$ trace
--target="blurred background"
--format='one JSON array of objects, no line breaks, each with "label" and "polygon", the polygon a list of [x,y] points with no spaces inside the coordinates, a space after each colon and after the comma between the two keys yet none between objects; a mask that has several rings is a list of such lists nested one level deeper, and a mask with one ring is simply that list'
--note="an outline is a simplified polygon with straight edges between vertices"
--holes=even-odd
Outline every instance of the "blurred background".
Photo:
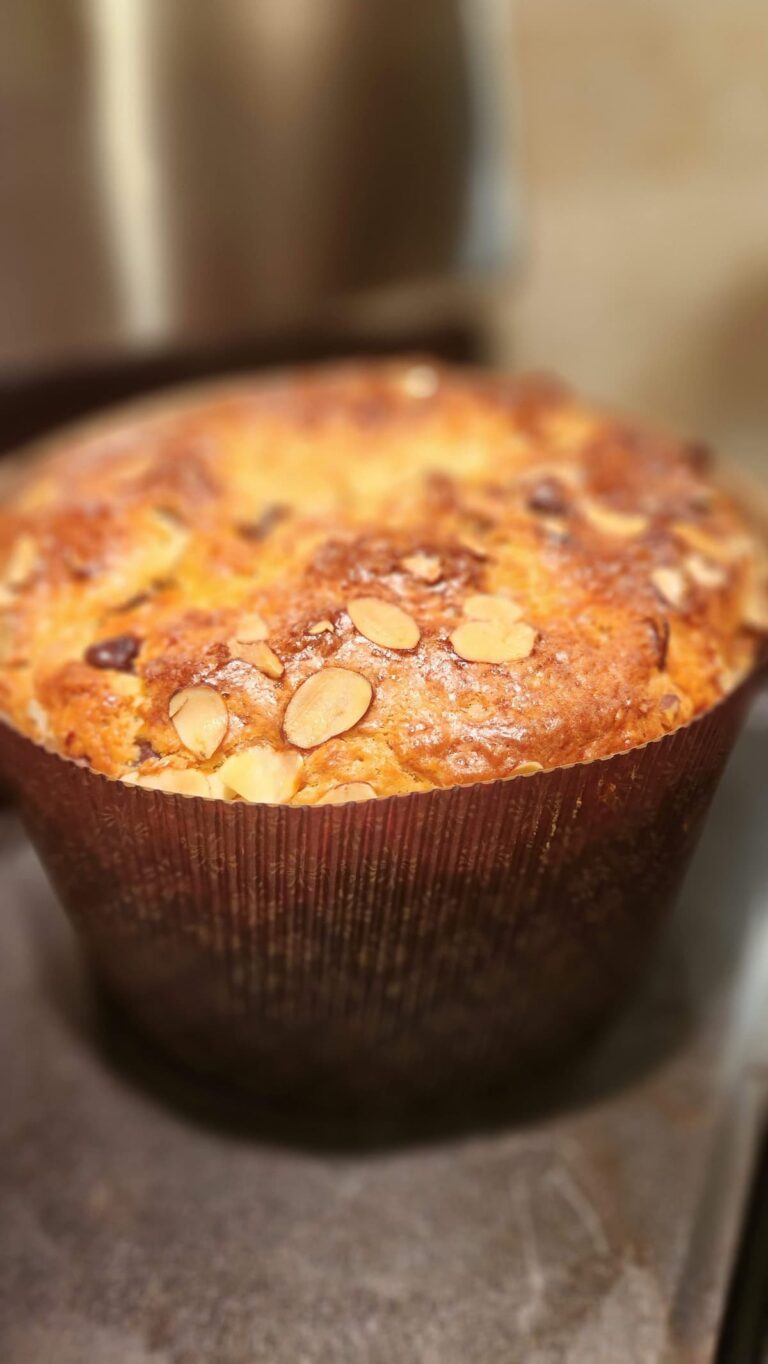
[{"label": "blurred background", "polygon": [[521,151],[526,210],[524,259],[515,298],[503,316],[506,347],[520,364],[550,364],[590,391],[690,429],[768,475],[768,78],[768,5],[758,0],[522,0],[516,6],[516,68],[520,85]]},{"label": "blurred background", "polygon": [[[768,0],[3,0],[0,36],[0,450],[8,450],[56,425],[137,393],[228,371],[355,353],[407,350],[516,368],[555,370],[588,394],[707,439],[768,480]],[[9,927],[4,949],[14,1075],[5,1087],[6,1245],[13,1249],[4,1313],[20,1333],[2,1359],[73,1362],[176,1359],[174,1332],[206,1352],[209,1331],[251,1359],[256,1321],[276,1359],[275,1337],[364,1341],[348,1358],[363,1359],[376,1330],[422,1333],[430,1359],[471,1359],[482,1318],[505,1358],[536,1338],[536,1361],[584,1361],[673,1358],[661,1344],[679,1335],[682,1360],[723,1364],[768,1360],[768,1154],[746,1199],[765,1110],[765,709],[733,763],[679,929],[651,991],[610,1046],[578,1106],[525,1131],[484,1136],[457,1162],[455,1148],[420,1149],[412,1159],[321,1166],[318,1153],[263,1156],[201,1116],[179,1123],[119,1081],[89,1043],[78,977],[63,1005],[51,969],[26,948],[52,911],[26,850],[0,828]],[[332,1292],[353,1265],[359,1278],[347,1320]],[[228,1233],[235,1190],[234,1234],[213,1257],[200,1225]],[[275,1258],[261,1233],[264,1222],[278,1226]],[[732,1281],[736,1228],[750,1203]],[[376,1226],[375,1247],[359,1239],[359,1228]]]},{"label": "blurred background", "polygon": [[761,0],[394,0],[6,0],[0,56],[0,298],[0,445],[7,448],[61,420],[129,394],[206,373],[353,351],[408,348],[526,368],[553,368],[590,393],[708,437],[732,455],[768,472],[763,435],[768,419],[768,6]]}]

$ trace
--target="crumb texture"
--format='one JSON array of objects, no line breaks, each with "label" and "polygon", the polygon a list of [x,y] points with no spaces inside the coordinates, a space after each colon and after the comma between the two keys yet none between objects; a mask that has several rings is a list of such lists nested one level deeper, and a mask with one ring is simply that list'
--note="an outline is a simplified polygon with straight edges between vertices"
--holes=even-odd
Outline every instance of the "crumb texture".
[{"label": "crumb texture", "polygon": [[510,379],[410,362],[338,366],[204,391],[63,439],[34,465],[0,516],[0,709],[19,730],[52,749],[130,783],[214,799],[325,804],[520,775],[624,751],[675,729],[712,706],[750,670],[768,623],[765,546],[712,476],[706,451],[594,408],[551,381]]}]

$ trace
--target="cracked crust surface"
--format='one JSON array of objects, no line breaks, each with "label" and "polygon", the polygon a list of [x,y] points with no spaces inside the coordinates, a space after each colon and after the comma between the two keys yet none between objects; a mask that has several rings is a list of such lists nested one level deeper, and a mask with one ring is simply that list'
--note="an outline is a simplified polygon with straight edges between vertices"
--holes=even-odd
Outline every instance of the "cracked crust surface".
[{"label": "cracked crust surface", "polygon": [[[661,736],[715,704],[750,669],[767,622],[764,550],[742,515],[712,478],[704,451],[595,408],[550,381],[511,379],[403,361],[304,371],[207,390],[60,440],[30,472],[0,515],[0,707],[19,731],[112,777],[226,799],[341,800],[337,787],[363,783],[378,796],[502,777],[609,755]],[[174,699],[186,687],[217,692],[216,749],[194,739],[210,696],[174,724]],[[338,728],[313,746],[292,744],[285,711],[309,676],[332,667],[332,686],[310,688],[294,705],[310,738]],[[253,751],[246,797],[218,776],[228,758]],[[371,686],[371,703],[359,714],[360,677]],[[300,760],[275,764],[269,755],[298,753]]]}]

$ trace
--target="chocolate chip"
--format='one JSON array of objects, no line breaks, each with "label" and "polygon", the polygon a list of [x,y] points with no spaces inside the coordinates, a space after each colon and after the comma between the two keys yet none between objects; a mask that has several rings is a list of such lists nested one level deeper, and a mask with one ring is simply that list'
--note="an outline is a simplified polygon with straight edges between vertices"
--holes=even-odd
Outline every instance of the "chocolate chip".
[{"label": "chocolate chip", "polygon": [[117,606],[113,608],[113,613],[117,614],[131,611],[146,603],[150,598],[150,594],[146,592],[141,592],[121,603]]},{"label": "chocolate chip", "polygon": [[263,540],[281,520],[285,519],[290,513],[290,508],[284,504],[272,504],[266,508],[256,521],[237,524],[237,530],[240,536],[248,541],[257,542]]},{"label": "chocolate chip", "polygon": [[96,576],[98,570],[96,565],[86,562],[77,560],[70,558],[67,562],[67,566],[72,577],[77,581],[89,581]]},{"label": "chocolate chip", "polygon": [[542,514],[556,516],[564,515],[568,509],[568,501],[565,491],[560,483],[554,478],[543,478],[530,489],[525,503],[530,511]]},{"label": "chocolate chip", "polygon": [[135,740],[135,746],[138,755],[137,760],[137,766],[150,759],[155,759],[160,756],[149,741],[144,738],[140,737]]},{"label": "chocolate chip", "polygon": [[710,471],[714,462],[714,456],[711,448],[702,442],[694,441],[688,443],[685,448],[685,456],[690,467],[699,473],[706,473]]},{"label": "chocolate chip", "polygon": [[125,634],[100,641],[89,647],[84,654],[86,663],[95,668],[119,671],[133,673],[133,665],[141,647],[141,641],[133,635]]}]

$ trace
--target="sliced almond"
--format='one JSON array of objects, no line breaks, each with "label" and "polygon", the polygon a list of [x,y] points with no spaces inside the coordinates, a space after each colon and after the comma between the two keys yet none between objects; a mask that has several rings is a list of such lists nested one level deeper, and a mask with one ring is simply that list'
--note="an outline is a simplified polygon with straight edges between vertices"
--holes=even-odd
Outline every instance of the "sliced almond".
[{"label": "sliced almond", "polygon": [[304,761],[300,754],[293,752],[281,752],[266,744],[261,744],[231,755],[220,767],[217,774],[224,786],[249,803],[278,804],[288,802],[298,789]]},{"label": "sliced almond", "polygon": [[414,619],[398,606],[374,597],[358,597],[347,602],[347,611],[356,629],[370,641],[382,647],[403,650],[413,649],[418,643],[420,638],[420,630]]},{"label": "sliced almond", "polygon": [[684,563],[685,571],[697,586],[707,590],[714,590],[722,587],[728,582],[728,573],[722,566],[713,562],[699,553],[695,552],[687,556]]},{"label": "sliced almond", "polygon": [[666,567],[662,566],[654,570],[650,575],[653,586],[662,599],[675,608],[680,609],[685,603],[687,592],[685,580],[680,570],[674,567]]},{"label": "sliced almond", "polygon": [[515,777],[520,776],[529,776],[543,770],[543,765],[539,762],[531,760],[519,763],[514,769],[511,775]]},{"label": "sliced almond", "polygon": [[729,564],[752,558],[764,557],[765,546],[751,535],[743,532],[739,532],[725,538],[725,548]]},{"label": "sliced almond", "polygon": [[334,631],[333,623],[327,619],[323,619],[308,627],[308,634],[315,636]]},{"label": "sliced almond", "polygon": [[748,628],[760,633],[768,633],[768,586],[760,583],[752,583],[748,589],[742,607],[742,621]]},{"label": "sliced almond", "polygon": [[498,494],[479,487],[473,487],[463,486],[461,500],[461,514],[466,519],[470,533],[476,532],[481,534],[491,530],[501,521],[501,510]]},{"label": "sliced almond", "polygon": [[30,721],[34,728],[41,736],[46,737],[49,731],[49,725],[48,714],[44,707],[36,698],[32,698],[28,703],[27,708],[27,714]]},{"label": "sliced almond", "polygon": [[649,527],[649,518],[643,514],[623,512],[587,498],[582,504],[583,514],[593,527],[601,533],[610,536],[621,538],[633,538],[643,534]]},{"label": "sliced almond", "polygon": [[474,557],[480,560],[487,560],[491,557],[488,547],[485,542],[478,537],[470,533],[462,533],[458,538],[458,544]]},{"label": "sliced almond", "polygon": [[672,693],[666,693],[659,699],[659,707],[661,714],[661,721],[665,728],[669,729],[674,728],[677,724],[680,712],[681,702],[679,695]]},{"label": "sliced almond", "polygon": [[533,650],[537,632],[529,625],[519,622],[505,626],[497,622],[472,620],[458,626],[449,637],[456,654],[468,662],[503,663],[527,658]]},{"label": "sliced almond", "polygon": [[337,805],[352,802],[361,802],[376,798],[376,793],[373,787],[367,782],[346,782],[332,787],[314,803],[318,805],[324,805],[328,804]]},{"label": "sliced almond", "polygon": [[755,552],[755,543],[751,537],[740,532],[729,535],[718,535],[704,530],[696,524],[687,522],[676,522],[672,528],[676,538],[705,557],[720,563],[734,563],[749,556]]},{"label": "sliced almond", "polygon": [[224,700],[213,687],[202,684],[184,688],[174,694],[169,704],[169,717],[182,744],[199,758],[205,760],[213,756],[226,735],[228,727],[228,712]]},{"label": "sliced almond", "polygon": [[229,640],[229,647],[232,658],[245,662],[253,666],[270,678],[275,679],[281,677],[284,671],[284,666],[282,662],[266,641],[260,640],[250,642],[238,640]]},{"label": "sliced almond", "polygon": [[32,537],[23,533],[15,542],[6,565],[3,580],[6,586],[14,589],[22,587],[30,577],[38,565],[38,551],[36,542]]},{"label": "sliced almond", "polygon": [[[196,796],[208,799],[226,799],[225,787],[217,780],[216,774],[205,774],[194,768],[176,768],[168,767],[155,773],[135,776],[130,784],[135,784],[145,789],[157,790],[185,796]],[[131,774],[127,774],[122,780],[128,783]]]},{"label": "sliced almond", "polygon": [[536,524],[539,530],[543,530],[552,541],[561,543],[567,541],[569,537],[569,530],[567,522],[563,519],[552,516],[548,516],[538,515]]},{"label": "sliced almond", "polygon": [[239,623],[233,638],[241,642],[252,642],[266,640],[269,632],[267,624],[258,613],[253,613],[244,617]]},{"label": "sliced almond", "polygon": [[724,694],[734,691],[737,687],[745,678],[749,670],[748,666],[742,663],[733,663],[731,664],[725,664],[719,669],[718,676],[718,681],[721,689]]},{"label": "sliced almond", "polygon": [[509,598],[500,595],[490,594],[475,594],[465,599],[462,609],[465,616],[471,620],[492,623],[505,627],[513,624],[519,620],[522,614],[522,608]]},{"label": "sliced almond", "polygon": [[0,666],[3,666],[10,662],[13,650],[14,638],[14,633],[10,623],[5,617],[0,617]]},{"label": "sliced almond", "polygon": [[150,532],[142,542],[144,553],[143,566],[149,579],[163,578],[171,574],[177,566],[187,549],[191,538],[189,530],[180,525],[176,518],[170,519],[167,513],[153,508],[150,513]]},{"label": "sliced almond", "polygon": [[350,729],[365,715],[373,699],[373,689],[369,681],[360,674],[349,669],[328,667],[313,674],[302,683],[292,697],[285,712],[283,726],[285,737],[289,742],[302,749],[313,748]]},{"label": "sliced almond", "polygon": [[419,552],[404,558],[401,562],[403,569],[410,574],[430,584],[436,583],[442,575],[442,567],[440,559],[436,556]]},{"label": "sliced almond", "polygon": [[439,373],[430,365],[415,365],[406,370],[401,379],[401,386],[407,396],[416,399],[425,399],[434,395],[439,386]]},{"label": "sliced almond", "polygon": [[680,696],[676,693],[667,692],[662,695],[659,700],[659,708],[663,711],[672,711],[676,712],[680,709],[681,701]]},{"label": "sliced almond", "polygon": [[545,419],[547,437],[559,447],[569,450],[583,444],[593,436],[596,428],[596,420],[595,415],[573,404],[552,407]]}]

